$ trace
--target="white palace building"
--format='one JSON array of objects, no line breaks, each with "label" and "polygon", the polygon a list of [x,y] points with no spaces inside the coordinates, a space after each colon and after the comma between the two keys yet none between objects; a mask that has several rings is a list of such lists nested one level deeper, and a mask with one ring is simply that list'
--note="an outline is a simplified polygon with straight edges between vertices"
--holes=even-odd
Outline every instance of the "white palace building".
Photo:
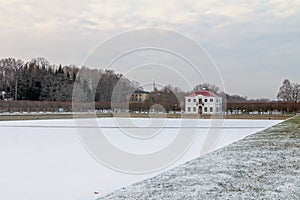
[{"label": "white palace building", "polygon": [[185,113],[190,114],[217,114],[222,113],[222,97],[217,96],[216,94],[210,91],[203,90],[201,91],[197,91],[188,96],[185,97]]}]

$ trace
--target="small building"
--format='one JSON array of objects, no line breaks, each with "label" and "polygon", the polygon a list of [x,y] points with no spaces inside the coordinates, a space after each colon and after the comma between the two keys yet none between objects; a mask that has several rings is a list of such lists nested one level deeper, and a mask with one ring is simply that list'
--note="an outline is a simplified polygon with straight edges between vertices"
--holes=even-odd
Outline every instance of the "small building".
[{"label": "small building", "polygon": [[130,104],[131,103],[141,103],[146,101],[147,99],[148,101],[149,96],[149,92],[148,92],[141,90],[135,90],[133,93],[129,94],[128,99]]},{"label": "small building", "polygon": [[185,113],[192,114],[218,114],[222,113],[222,97],[221,97],[210,91],[204,90],[200,91],[197,91],[185,97]]}]

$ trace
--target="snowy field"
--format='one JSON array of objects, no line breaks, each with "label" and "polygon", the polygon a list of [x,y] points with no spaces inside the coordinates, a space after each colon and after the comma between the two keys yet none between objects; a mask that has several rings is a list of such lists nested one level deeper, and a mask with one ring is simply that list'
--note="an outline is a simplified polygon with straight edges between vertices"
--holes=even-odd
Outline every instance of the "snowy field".
[{"label": "snowy field", "polygon": [[[207,133],[207,129],[210,125],[210,120],[200,119],[200,124],[201,128],[197,131],[197,137],[186,153],[178,160],[170,166],[159,171],[145,174],[130,174],[115,171],[97,162],[85,149],[78,138],[74,120],[52,120],[30,121],[16,121],[0,122],[0,155],[1,159],[0,172],[0,199],[45,200],[92,200],[105,195],[115,190],[156,175],[166,170],[177,166],[199,156],[200,152],[199,148],[202,144],[204,138]],[[165,126],[173,128],[162,129],[160,133],[149,140],[139,140],[124,136],[124,133],[117,126],[114,118],[98,118],[98,124],[106,127],[104,132],[108,139],[116,146],[129,152],[135,152],[148,153],[162,148],[172,142],[176,134],[176,129],[180,129],[181,119],[155,119],[164,121]],[[214,150],[222,147],[256,132],[281,122],[277,120],[224,120],[224,128],[218,141],[214,148]],[[137,130],[143,132],[143,127],[147,127],[150,119],[140,119],[136,118],[132,120],[134,125],[139,126]],[[118,120],[126,120],[119,117]],[[195,119],[184,119],[187,120],[197,120]]]}]

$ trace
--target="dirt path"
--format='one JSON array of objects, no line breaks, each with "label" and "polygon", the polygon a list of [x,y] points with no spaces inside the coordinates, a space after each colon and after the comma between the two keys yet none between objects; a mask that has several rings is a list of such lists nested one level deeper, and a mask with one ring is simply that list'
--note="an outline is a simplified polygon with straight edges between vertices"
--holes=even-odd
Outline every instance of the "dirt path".
[{"label": "dirt path", "polygon": [[183,200],[192,199],[300,199],[300,115],[270,128],[247,137],[244,139],[211,153],[198,158],[178,167],[154,177],[135,184],[126,188],[116,191],[102,199],[185,199]]}]

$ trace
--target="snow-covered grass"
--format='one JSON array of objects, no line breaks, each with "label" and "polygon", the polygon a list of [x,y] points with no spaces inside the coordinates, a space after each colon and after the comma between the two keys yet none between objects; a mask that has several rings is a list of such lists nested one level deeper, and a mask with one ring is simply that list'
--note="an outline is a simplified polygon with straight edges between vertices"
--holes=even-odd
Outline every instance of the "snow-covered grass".
[{"label": "snow-covered grass", "polygon": [[[122,173],[111,169],[104,166],[92,158],[86,151],[81,144],[77,136],[74,120],[52,120],[18,121],[0,122],[0,156],[1,160],[0,169],[0,199],[15,199],[34,200],[38,199],[49,200],[85,200],[94,199],[107,194],[115,190],[157,175],[163,172],[193,159],[199,156],[199,149],[207,130],[201,128],[197,133],[197,137],[188,151],[178,160],[170,166],[166,168],[155,172],[144,174],[134,174]],[[172,131],[163,129],[159,136],[143,143],[136,141],[131,141],[132,138],[127,138],[123,136],[123,132],[113,127],[116,126],[115,122],[113,118],[100,118],[98,122],[101,125],[111,127],[106,129],[107,135],[112,143],[121,148],[131,151],[151,152],[160,148],[170,142],[176,133],[176,128]],[[215,150],[265,128],[281,122],[270,120],[225,120],[224,125],[226,128],[223,130],[218,142],[214,148]],[[180,119],[156,119],[159,120],[166,120],[167,125],[180,128]],[[147,121],[152,119],[142,119],[136,118],[132,121],[138,126],[143,126],[147,124]],[[201,126],[209,126],[210,120],[200,119]],[[150,189],[145,190],[150,194],[156,194]],[[237,129],[233,127],[246,127],[247,128]],[[191,178],[198,176],[196,172]],[[132,195],[137,194],[135,190]],[[187,120],[197,120],[195,119],[184,119]],[[224,170],[218,168],[214,170]],[[174,186],[165,186],[171,188]],[[195,162],[191,161],[190,165]]]},{"label": "snow-covered grass", "polygon": [[244,139],[188,162],[180,166],[159,175],[114,192],[102,199],[295,199],[300,200],[300,115],[291,119],[272,127],[252,135],[248,136]]}]

